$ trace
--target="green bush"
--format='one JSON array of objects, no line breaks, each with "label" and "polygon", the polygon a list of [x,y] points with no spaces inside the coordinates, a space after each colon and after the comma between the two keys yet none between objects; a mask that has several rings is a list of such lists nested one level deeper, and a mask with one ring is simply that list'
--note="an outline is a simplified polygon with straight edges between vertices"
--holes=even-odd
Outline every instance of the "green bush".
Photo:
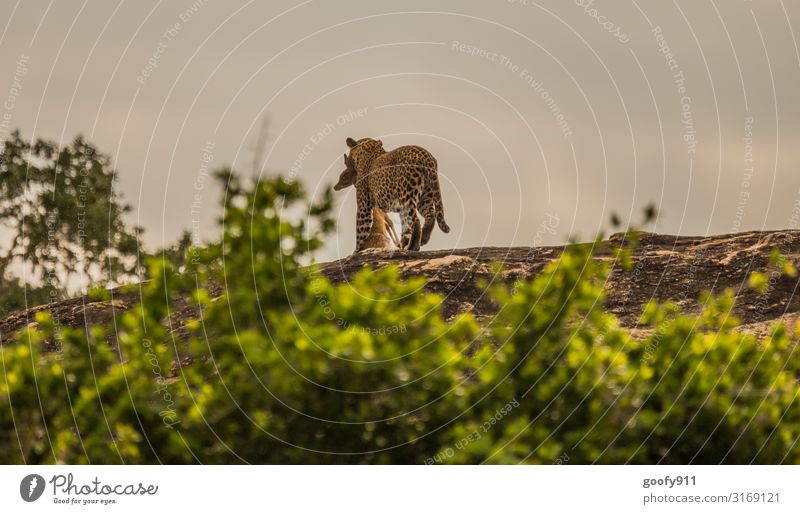
[{"label": "green bush", "polygon": [[604,269],[582,247],[574,247],[531,282],[518,285],[515,295],[498,288],[495,298],[503,307],[494,324],[494,335],[501,345],[495,358],[485,358],[483,386],[470,389],[475,414],[472,420],[458,425],[451,433],[452,444],[439,451],[439,459],[456,463],[722,463],[800,463],[800,404],[797,379],[800,368],[800,355],[793,350],[798,337],[791,337],[780,324],[764,342],[735,330],[739,322],[732,314],[732,294],[701,299],[705,307],[700,316],[683,315],[674,304],[649,303],[641,320],[652,328],[651,335],[639,343],[617,325],[613,316],[602,311]]},{"label": "green bush", "polygon": [[[119,348],[107,345],[105,331],[97,326],[89,333],[60,327],[42,314],[39,331],[25,331],[16,343],[0,346],[4,380],[0,380],[0,461],[36,463],[573,463],[800,462],[796,443],[800,432],[796,379],[800,366],[794,347],[797,337],[779,325],[764,342],[736,331],[731,295],[702,299],[706,307],[700,316],[683,315],[673,304],[648,304],[642,319],[652,330],[643,341],[634,340],[603,307],[607,265],[592,258],[593,245],[571,245],[537,277],[508,287],[494,286],[490,295],[501,310],[488,326],[480,327],[469,314],[445,323],[439,311],[440,296],[422,292],[422,281],[401,279],[396,268],[361,271],[344,284],[332,284],[315,272],[311,258],[331,226],[329,195],[320,204],[307,205],[299,184],[278,179],[263,182],[250,192],[229,175],[222,175],[229,183],[221,242],[203,249],[189,248],[178,276],[166,258],[150,261],[151,280],[142,286],[141,305],[124,313],[112,327]],[[192,298],[197,317],[179,330],[169,330],[171,307],[177,297]],[[57,352],[41,353],[45,337],[58,340]],[[302,222],[287,222],[284,212],[308,213]]]},{"label": "green bush", "polygon": [[[2,440],[4,462],[166,462],[413,462],[442,445],[443,428],[463,411],[465,393],[465,359],[462,351],[474,338],[479,328],[469,315],[445,324],[438,310],[440,296],[420,293],[420,280],[402,281],[394,267],[375,273],[365,269],[347,284],[334,286],[299,263],[319,245],[319,235],[329,229],[329,202],[307,208],[318,232],[308,238],[309,227],[280,220],[279,209],[290,208],[303,197],[298,184],[277,180],[262,183],[251,195],[232,188],[228,195],[223,242],[204,250],[190,249],[189,271],[179,278],[163,260],[151,263],[152,279],[144,288],[140,307],[123,314],[117,326],[120,363],[105,343],[99,330],[88,339],[72,329],[58,332],[61,352],[42,356],[38,350],[44,337],[56,337],[56,327],[44,316],[40,333],[28,332],[18,345],[3,348],[3,360],[10,380],[0,396]],[[194,363],[169,376],[170,364],[178,359],[180,345],[165,328],[170,296],[191,294],[204,315],[188,326]],[[30,435],[20,451],[12,416],[24,416]],[[215,300],[199,285],[225,284],[225,295]]]},{"label": "green bush", "polygon": [[800,354],[794,351],[795,343],[782,325],[776,326],[767,338],[760,342],[754,336],[734,331],[740,322],[731,314],[734,298],[729,293],[719,298],[707,298],[702,302],[707,305],[700,317],[682,316],[674,305],[647,305],[644,317],[656,330],[640,349],[638,370],[640,378],[632,392],[642,407],[626,439],[631,448],[637,445],[630,458],[632,462],[694,463],[772,463],[800,461],[800,447],[797,443],[800,425],[797,376],[800,369]]}]

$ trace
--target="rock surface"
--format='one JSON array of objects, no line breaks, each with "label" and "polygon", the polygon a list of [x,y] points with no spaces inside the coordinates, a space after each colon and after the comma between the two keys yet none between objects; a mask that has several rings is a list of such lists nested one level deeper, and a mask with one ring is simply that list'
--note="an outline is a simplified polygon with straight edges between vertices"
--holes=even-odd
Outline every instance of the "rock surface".
[{"label": "rock surface", "polygon": [[[605,286],[608,292],[607,309],[616,314],[624,327],[636,329],[644,305],[650,300],[673,300],[690,313],[697,310],[699,296],[705,291],[720,293],[729,287],[736,296],[735,314],[741,318],[744,330],[762,335],[778,320],[794,324],[800,311],[800,299],[797,294],[798,279],[780,275],[771,269],[769,261],[772,248],[776,248],[796,266],[800,262],[800,231],[751,232],[703,237],[670,236],[646,233],[641,234],[639,248],[633,253],[633,268],[626,270],[615,264]],[[428,280],[426,288],[444,294],[443,311],[447,317],[463,311],[470,311],[480,318],[493,315],[495,309],[486,299],[480,283],[507,282],[535,275],[562,252],[564,247],[512,248],[483,247],[463,249],[405,253],[393,252],[356,254],[321,266],[321,271],[333,281],[344,281],[365,266],[377,268],[393,263],[398,266],[403,277],[422,276]],[[771,279],[764,295],[748,287],[748,276],[754,271],[766,272]],[[609,238],[606,250],[597,252],[597,259],[614,261],[612,250],[623,243],[622,234]],[[502,263],[502,271],[498,274],[493,263]]]},{"label": "rock surface", "polygon": [[[703,237],[682,237],[642,233],[639,247],[633,254],[633,268],[626,270],[615,264],[605,286],[608,292],[607,308],[618,316],[622,325],[634,331],[640,330],[637,324],[643,305],[651,299],[675,301],[689,311],[698,308],[697,300],[703,291],[721,292],[729,287],[737,297],[735,312],[743,321],[742,329],[762,336],[778,320],[794,325],[800,313],[800,300],[796,294],[799,280],[771,271],[769,259],[772,248],[776,248],[793,263],[800,264],[800,231],[753,232]],[[482,319],[492,316],[495,308],[486,298],[484,285],[499,281],[508,282],[536,275],[546,264],[559,256],[564,247],[484,247],[476,248],[414,252],[372,252],[356,254],[320,266],[321,272],[335,282],[343,282],[364,267],[378,268],[395,263],[404,277],[426,277],[426,289],[444,294],[442,309],[446,318],[467,310]],[[13,313],[0,320],[0,343],[6,343],[19,330],[33,323],[36,312],[50,309],[61,326],[81,327],[108,323],[118,314],[136,305],[138,294],[134,288],[133,292],[112,291],[112,301],[94,301],[85,296]],[[197,315],[191,307],[180,301],[174,306],[170,325],[180,331],[184,320]],[[752,271],[766,272],[771,279],[763,295],[748,287],[748,277]],[[617,235],[610,238],[608,248],[618,248],[624,239]],[[598,259],[613,261],[613,252],[606,250],[597,254]],[[498,273],[495,263],[503,264]]]}]

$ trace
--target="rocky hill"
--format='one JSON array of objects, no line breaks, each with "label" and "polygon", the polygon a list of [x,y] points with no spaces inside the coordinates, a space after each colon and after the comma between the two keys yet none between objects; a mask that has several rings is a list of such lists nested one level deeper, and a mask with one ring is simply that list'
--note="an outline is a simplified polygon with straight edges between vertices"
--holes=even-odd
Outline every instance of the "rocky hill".
[{"label": "rocky hill", "polygon": [[[769,257],[775,247],[794,264],[800,263],[800,231],[753,232],[703,237],[682,237],[642,233],[639,246],[633,256],[633,267],[627,270],[615,265],[606,284],[608,295],[607,308],[618,316],[622,325],[636,333],[642,329],[636,325],[643,306],[649,299],[673,300],[688,310],[696,309],[698,296],[704,291],[720,292],[729,287],[737,296],[735,312],[743,321],[743,329],[762,336],[778,319],[794,325],[800,312],[800,300],[796,294],[799,281],[770,270]],[[442,309],[446,318],[463,311],[472,311],[480,320],[490,317],[496,307],[486,300],[485,289],[480,284],[501,281],[507,282],[535,275],[549,262],[558,257],[564,247],[484,247],[439,251],[361,253],[321,265],[321,272],[335,282],[345,281],[364,266],[376,268],[396,263],[405,277],[419,276],[427,278],[426,289],[444,294]],[[16,332],[33,322],[35,312],[49,309],[62,326],[82,327],[111,321],[115,315],[137,304],[138,295],[135,289],[131,292],[114,291],[110,301],[93,301],[86,297],[76,298],[11,314],[0,320],[0,342],[5,343]],[[179,300],[174,304],[170,326],[181,332],[183,321],[197,315],[186,302]],[[766,272],[771,279],[763,295],[748,286],[748,275],[754,271]],[[597,259],[614,260],[611,249],[620,247],[624,239],[620,235],[610,237],[606,249],[598,252]],[[496,273],[495,263],[503,264],[502,272]]]}]

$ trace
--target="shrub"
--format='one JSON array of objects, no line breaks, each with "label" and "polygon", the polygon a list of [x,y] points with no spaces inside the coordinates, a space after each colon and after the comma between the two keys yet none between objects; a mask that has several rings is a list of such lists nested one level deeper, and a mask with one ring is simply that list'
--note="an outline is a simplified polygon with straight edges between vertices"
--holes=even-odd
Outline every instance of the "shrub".
[{"label": "shrub", "polygon": [[[48,462],[209,463],[250,462],[416,462],[442,445],[445,426],[462,412],[465,395],[465,358],[461,351],[472,342],[478,327],[469,315],[445,324],[439,312],[440,296],[420,293],[420,280],[402,281],[396,269],[360,272],[349,284],[333,285],[301,264],[330,225],[327,217],[329,202],[306,208],[316,229],[280,219],[280,209],[293,208],[303,195],[297,183],[275,180],[262,183],[251,194],[232,187],[226,203],[225,230],[221,243],[201,251],[191,249],[186,274],[178,278],[164,260],[151,261],[152,280],[144,287],[140,307],[126,312],[118,322],[119,357],[107,347],[99,330],[87,337],[70,329],[58,334],[62,350],[59,354],[39,355],[42,338],[56,336],[56,327],[42,318],[42,333],[27,333],[28,343],[4,349],[3,359],[13,379],[0,396],[2,414],[25,418],[31,436],[19,454],[13,440],[16,429],[11,419],[1,419],[5,461]],[[169,377],[170,365],[184,353],[165,327],[171,297],[192,294],[203,315],[189,325],[189,346],[196,361]],[[206,288],[225,283],[225,295],[212,301]]]},{"label": "shrub", "polygon": [[[39,315],[40,330],[22,333],[17,343],[0,346],[4,380],[0,380],[0,461],[7,463],[424,463],[624,463],[799,462],[800,412],[798,408],[796,336],[779,325],[764,342],[738,331],[731,294],[703,298],[703,313],[689,316],[670,303],[647,305],[642,319],[651,332],[638,342],[603,307],[608,265],[592,257],[594,245],[571,245],[536,278],[490,291],[500,311],[488,326],[481,328],[469,314],[446,323],[439,312],[440,296],[423,292],[421,280],[403,280],[396,268],[360,271],[345,284],[333,284],[314,271],[312,254],[330,228],[330,195],[309,206],[299,184],[275,178],[247,191],[230,175],[222,174],[229,183],[221,242],[203,249],[190,248],[184,258],[152,259],[150,265],[151,280],[142,286],[141,305],[124,313],[110,329],[85,331],[61,328],[46,315]],[[197,316],[184,327],[171,327],[172,300],[191,297]],[[46,337],[58,341],[56,352],[41,353]],[[308,213],[303,221],[288,222],[283,212]],[[114,328],[117,346],[108,345],[107,331]],[[171,268],[173,260],[183,268],[180,276]]]},{"label": "shrub", "polygon": [[707,295],[701,300],[705,307],[698,317],[684,314],[672,303],[647,305],[642,321],[652,328],[651,334],[639,343],[617,325],[614,317],[601,310],[604,292],[601,283],[607,271],[579,247],[573,247],[536,279],[518,286],[514,295],[499,288],[494,297],[503,307],[494,324],[494,335],[501,343],[496,359],[484,354],[483,387],[471,389],[474,416],[451,431],[453,444],[439,451],[454,463],[470,463],[775,463],[800,461],[800,404],[797,381],[800,357],[794,350],[796,340],[779,324],[764,342],[736,330],[740,322],[731,314],[733,298],[730,292],[718,298]]}]

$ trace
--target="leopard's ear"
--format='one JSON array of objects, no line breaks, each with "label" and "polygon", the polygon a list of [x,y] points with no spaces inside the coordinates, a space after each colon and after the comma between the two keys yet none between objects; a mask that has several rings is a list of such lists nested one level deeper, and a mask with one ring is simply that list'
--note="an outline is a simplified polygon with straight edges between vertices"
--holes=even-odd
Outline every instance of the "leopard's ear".
[{"label": "leopard's ear", "polygon": [[376,140],[378,144],[382,149],[383,147],[383,145],[382,140]]},{"label": "leopard's ear", "polygon": [[357,143],[353,138],[349,137],[346,139],[346,143],[349,148],[354,148],[357,144]]}]

